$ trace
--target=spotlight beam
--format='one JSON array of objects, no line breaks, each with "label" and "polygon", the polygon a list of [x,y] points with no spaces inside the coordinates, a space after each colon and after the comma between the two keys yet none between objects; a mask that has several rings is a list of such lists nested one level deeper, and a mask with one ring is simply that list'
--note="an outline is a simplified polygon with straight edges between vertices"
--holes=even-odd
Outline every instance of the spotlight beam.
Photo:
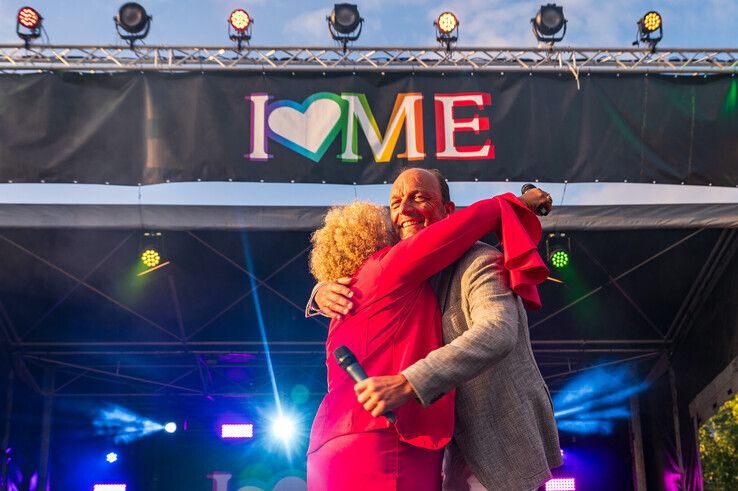
[{"label": "spotlight beam", "polygon": [[[283,418],[283,413],[272,362],[270,349],[263,315],[261,307],[261,303],[255,277],[249,274],[249,280],[256,316],[266,360],[275,403],[279,416]],[[250,248],[248,234],[243,234],[244,253],[247,270],[254,270],[254,263]]]}]

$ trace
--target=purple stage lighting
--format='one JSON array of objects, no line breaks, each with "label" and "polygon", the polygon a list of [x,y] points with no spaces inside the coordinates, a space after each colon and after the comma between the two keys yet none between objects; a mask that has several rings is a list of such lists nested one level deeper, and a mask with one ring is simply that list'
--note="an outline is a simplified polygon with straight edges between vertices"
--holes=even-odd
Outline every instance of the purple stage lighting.
[{"label": "purple stage lighting", "polygon": [[238,439],[253,438],[253,424],[221,424],[221,439]]},{"label": "purple stage lighting", "polygon": [[546,482],[545,489],[547,491],[576,491],[575,478],[555,478]]},{"label": "purple stage lighting", "polygon": [[94,491],[126,491],[126,484],[95,484],[93,490]]}]

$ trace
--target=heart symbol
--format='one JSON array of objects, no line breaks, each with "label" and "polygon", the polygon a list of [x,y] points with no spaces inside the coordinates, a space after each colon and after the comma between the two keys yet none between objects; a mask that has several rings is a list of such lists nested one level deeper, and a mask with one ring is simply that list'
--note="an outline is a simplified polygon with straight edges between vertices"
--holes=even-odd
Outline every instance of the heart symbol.
[{"label": "heart symbol", "polygon": [[279,101],[269,105],[268,125],[271,138],[294,151],[318,163],[340,129],[345,101],[335,94],[326,92],[322,92],[311,95],[300,104],[290,100]]}]

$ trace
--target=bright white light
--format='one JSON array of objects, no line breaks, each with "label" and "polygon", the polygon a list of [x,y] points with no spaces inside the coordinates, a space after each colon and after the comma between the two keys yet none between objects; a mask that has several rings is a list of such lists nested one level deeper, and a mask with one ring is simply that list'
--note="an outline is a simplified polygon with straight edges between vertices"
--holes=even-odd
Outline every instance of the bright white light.
[{"label": "bright white light", "polygon": [[221,438],[225,439],[248,438],[253,438],[253,424],[221,424]]},{"label": "bright white light", "polygon": [[118,460],[118,456],[115,452],[111,452],[106,455],[106,461],[110,463],[113,463],[117,461]]},{"label": "bright white light", "polygon": [[176,423],[172,422],[168,422],[170,423],[166,423],[164,427],[164,430],[169,433],[173,433],[176,432],[177,428],[177,427]]},{"label": "bright white light", "polygon": [[293,419],[285,415],[280,415],[272,421],[271,431],[273,436],[285,443],[288,443],[295,436],[297,429],[297,425]]},{"label": "bright white light", "polygon": [[575,478],[555,478],[546,482],[545,489],[547,491],[576,491]]},{"label": "bright white light", "polygon": [[126,491],[126,484],[95,484],[93,490],[96,491]]}]

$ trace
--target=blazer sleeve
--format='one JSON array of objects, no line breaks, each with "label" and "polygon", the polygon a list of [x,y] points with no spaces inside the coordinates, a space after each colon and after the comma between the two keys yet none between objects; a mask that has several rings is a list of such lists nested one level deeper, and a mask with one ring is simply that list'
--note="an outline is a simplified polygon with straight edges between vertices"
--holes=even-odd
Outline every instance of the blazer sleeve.
[{"label": "blazer sleeve", "polygon": [[501,360],[513,350],[517,342],[517,330],[519,319],[517,300],[507,283],[502,254],[491,255],[489,251],[478,251],[470,265],[466,266],[462,274],[462,295],[468,299],[469,317],[469,328],[458,337],[444,346],[433,351],[401,372],[412,386],[421,404],[428,406],[448,391],[472,378]]},{"label": "blazer sleeve", "polygon": [[[394,290],[401,286],[418,284],[434,275],[457,260],[477,241],[484,235],[493,231],[499,234],[501,216],[499,198],[496,197],[476,202],[470,206],[451,215],[393,246],[389,252],[380,259],[381,281],[377,286],[385,292]],[[512,199],[518,200],[511,195]]]}]

